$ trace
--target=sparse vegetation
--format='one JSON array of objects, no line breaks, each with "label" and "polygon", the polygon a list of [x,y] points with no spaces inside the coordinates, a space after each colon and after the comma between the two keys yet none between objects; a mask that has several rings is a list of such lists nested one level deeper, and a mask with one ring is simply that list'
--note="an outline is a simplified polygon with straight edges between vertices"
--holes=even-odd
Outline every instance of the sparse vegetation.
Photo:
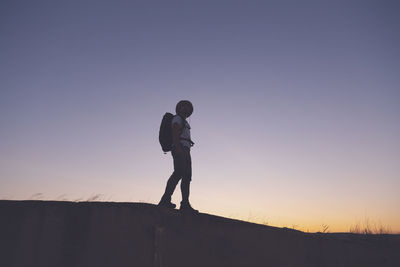
[{"label": "sparse vegetation", "polygon": [[363,224],[362,222],[358,222],[354,225],[350,226],[349,232],[351,233],[360,234],[367,234],[365,235],[374,234],[391,234],[392,232],[390,227],[386,226],[384,226],[380,223],[378,224],[369,220],[369,218],[365,218]]},{"label": "sparse vegetation", "polygon": [[92,202],[97,200],[97,201],[101,200],[102,194],[95,194],[91,196],[85,201],[89,202]]},{"label": "sparse vegetation", "polygon": [[324,223],[322,225],[322,233],[329,233],[329,225],[328,225]]}]

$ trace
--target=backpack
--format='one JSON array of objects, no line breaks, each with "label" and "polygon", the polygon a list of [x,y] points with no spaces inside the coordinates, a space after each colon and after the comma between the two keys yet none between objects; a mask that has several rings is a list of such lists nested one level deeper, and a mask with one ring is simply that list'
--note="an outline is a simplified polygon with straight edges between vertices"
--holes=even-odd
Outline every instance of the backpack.
[{"label": "backpack", "polygon": [[[173,143],[172,130],[172,120],[174,116],[174,115],[168,112],[163,116],[162,121],[160,126],[159,137],[159,141],[164,152],[165,153],[171,151]],[[186,120],[181,117],[183,125],[181,130],[181,132],[184,127],[186,127]],[[190,142],[191,146],[195,145],[194,144],[192,140],[180,137],[182,138],[179,139],[185,140]]]},{"label": "backpack", "polygon": [[168,112],[163,116],[162,121],[160,126],[159,135],[159,141],[161,145],[162,149],[165,153],[169,151],[171,151],[173,141],[172,138],[172,127],[171,129],[172,121],[174,115]]}]

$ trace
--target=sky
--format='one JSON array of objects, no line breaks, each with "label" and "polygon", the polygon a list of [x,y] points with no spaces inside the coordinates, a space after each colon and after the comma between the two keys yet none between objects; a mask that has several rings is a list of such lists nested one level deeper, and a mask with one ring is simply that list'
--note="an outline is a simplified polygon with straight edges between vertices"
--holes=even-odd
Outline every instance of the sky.
[{"label": "sky", "polygon": [[[309,231],[321,231],[326,224],[331,232],[348,231],[354,225],[368,223],[372,226],[389,228],[394,232],[400,232],[400,21],[398,1],[222,1],[103,1],[6,1],[0,7],[0,199],[28,199],[84,201],[89,200],[158,203],[172,170],[172,156],[162,152],[158,139],[159,126],[164,112],[174,112],[176,103],[185,98],[194,104],[194,113],[189,119],[195,145],[192,149],[193,173],[190,198],[192,206],[205,213]],[[172,201],[179,204],[181,196],[178,185]]]}]

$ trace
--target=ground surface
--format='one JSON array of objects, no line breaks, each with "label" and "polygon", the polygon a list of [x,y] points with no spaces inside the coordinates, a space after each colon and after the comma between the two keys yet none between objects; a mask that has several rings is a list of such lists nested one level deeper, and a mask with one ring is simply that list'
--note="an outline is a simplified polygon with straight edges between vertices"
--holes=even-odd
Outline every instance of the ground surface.
[{"label": "ground surface", "polygon": [[142,203],[70,202],[46,201],[0,201],[0,266],[38,266],[42,267],[73,266],[95,267],[108,266],[167,267],[216,266],[242,267],[261,266],[303,266],[307,267],[320,266],[380,266],[400,266],[400,235],[315,234],[311,234],[284,228],[278,228],[248,223],[205,214],[191,215],[184,215],[175,210],[171,211],[161,210],[154,205]]}]

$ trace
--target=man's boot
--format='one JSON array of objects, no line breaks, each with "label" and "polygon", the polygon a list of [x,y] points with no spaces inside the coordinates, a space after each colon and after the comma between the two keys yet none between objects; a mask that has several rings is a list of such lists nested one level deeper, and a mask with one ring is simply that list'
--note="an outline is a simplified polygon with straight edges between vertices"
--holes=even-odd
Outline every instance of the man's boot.
[{"label": "man's boot", "polygon": [[176,206],[176,205],[172,203],[170,197],[169,199],[164,197],[162,197],[162,198],[158,204],[159,207],[174,209]]},{"label": "man's boot", "polygon": [[179,209],[180,211],[194,214],[198,214],[199,212],[199,211],[191,207],[191,206],[189,202],[181,202],[180,209]]}]

